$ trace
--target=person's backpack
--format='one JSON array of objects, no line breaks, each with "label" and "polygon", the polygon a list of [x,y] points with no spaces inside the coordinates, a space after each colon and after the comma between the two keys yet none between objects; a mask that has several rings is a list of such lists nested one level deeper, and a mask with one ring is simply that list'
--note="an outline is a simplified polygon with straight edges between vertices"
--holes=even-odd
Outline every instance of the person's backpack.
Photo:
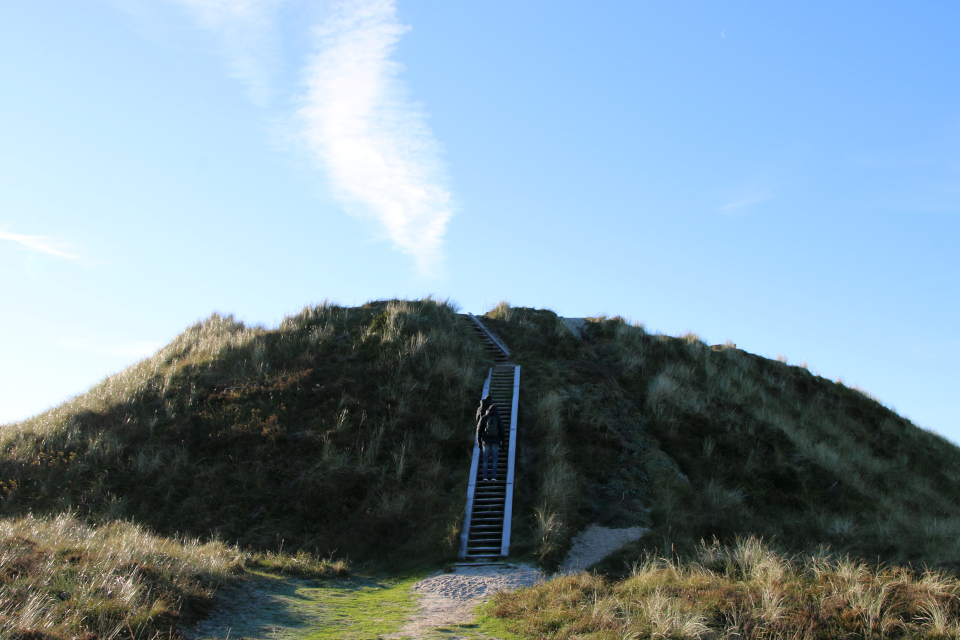
[{"label": "person's backpack", "polygon": [[499,442],[500,438],[499,429],[499,420],[497,420],[497,416],[492,411],[488,411],[485,416],[486,420],[486,439],[490,441],[495,441]]}]

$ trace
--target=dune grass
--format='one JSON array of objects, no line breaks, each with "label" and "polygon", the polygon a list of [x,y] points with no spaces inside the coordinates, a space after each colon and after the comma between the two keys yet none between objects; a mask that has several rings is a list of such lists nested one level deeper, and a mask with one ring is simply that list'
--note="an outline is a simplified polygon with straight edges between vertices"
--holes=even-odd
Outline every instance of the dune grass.
[{"label": "dune grass", "polygon": [[41,640],[169,637],[181,622],[203,614],[211,605],[214,590],[237,579],[242,574],[246,557],[239,549],[219,542],[164,538],[150,534],[134,524],[116,522],[102,527],[88,527],[69,514],[49,519],[30,516],[0,520],[0,637]]},{"label": "dune grass", "polygon": [[[216,314],[191,327],[156,354],[56,408],[24,422],[0,426],[0,522],[58,522],[64,512],[85,532],[156,530],[156,540],[193,548],[228,540],[248,568],[306,578],[343,575],[353,557],[383,566],[404,566],[451,556],[459,530],[472,436],[471,414],[482,384],[484,354],[452,307],[444,301],[377,301],[352,310],[324,302],[284,321],[276,330],[249,326]],[[6,621],[28,637],[66,637],[81,628],[100,637],[172,633],[177,622],[201,612],[218,582],[199,577],[174,598],[130,568],[122,607],[112,604],[114,595],[96,586],[90,597],[57,598],[77,590],[63,587],[51,597],[35,595],[5,611]],[[3,559],[4,588],[34,591],[33,584],[60,584],[54,557],[71,542],[33,534]],[[45,561],[35,565],[27,588],[17,566],[35,548]],[[107,537],[109,544],[122,545],[122,538]]]},{"label": "dune grass", "polygon": [[457,538],[472,439],[472,414],[482,383],[485,361],[482,349],[450,305],[440,300],[375,302],[353,309],[324,303],[285,320],[277,329],[249,328],[230,318],[216,315],[190,328],[152,357],[112,377],[64,405],[32,419],[0,428],[0,516],[73,511],[94,523],[130,518],[163,534],[222,538],[253,550],[304,549],[312,553],[388,561],[400,557],[413,562],[449,556]]},{"label": "dune grass", "polygon": [[960,632],[960,580],[935,570],[914,571],[897,566],[874,565],[825,552],[789,558],[750,536],[731,545],[701,544],[691,556],[684,559],[649,556],[635,565],[627,577],[616,581],[586,572],[565,576],[513,593],[496,594],[490,611],[511,623],[510,628],[526,638],[626,638],[739,638],[744,640],[766,638],[956,638]]},{"label": "dune grass", "polygon": [[[143,525],[174,540],[236,545],[247,565],[297,575],[336,575],[347,559],[383,568],[421,566],[453,558],[460,530],[473,436],[472,414],[490,361],[455,307],[443,300],[377,301],[352,309],[324,302],[286,319],[276,328],[251,327],[217,314],[189,328],[159,352],[60,406],[22,423],[0,426],[0,517],[3,522],[54,522],[66,512],[90,532]],[[512,358],[522,368],[512,550],[553,567],[563,558],[572,536],[589,523],[651,527],[648,534],[598,568],[614,576],[657,552],[666,557],[695,554],[699,540],[760,536],[795,554],[828,544],[839,554],[910,566],[960,566],[960,450],[942,438],[918,428],[868,395],[795,366],[745,353],[732,344],[708,346],[697,336],[666,337],[616,317],[590,318],[575,337],[553,312],[498,304],[484,320],[511,348]],[[192,616],[216,581],[197,578],[196,595],[158,604],[153,631],[170,627],[173,612]],[[53,596],[29,601],[38,620],[66,608]],[[122,615],[136,633],[142,603]],[[44,549],[57,549],[57,544],[29,538]]]},{"label": "dune grass", "polygon": [[919,428],[863,392],[814,375],[806,368],[745,353],[731,343],[709,347],[693,332],[677,338],[647,332],[642,324],[632,324],[619,317],[588,318],[578,340],[552,311],[513,307],[502,303],[488,313],[485,321],[510,345],[514,360],[524,368],[523,461],[532,494],[524,499],[529,526],[528,547],[547,565],[558,563],[576,531],[591,522],[619,526],[645,525],[653,528],[641,541],[604,564],[602,570],[615,573],[650,552],[690,551],[701,539],[733,540],[737,535],[756,534],[797,552],[826,543],[843,552],[884,561],[960,565],[960,449],[943,438]]}]

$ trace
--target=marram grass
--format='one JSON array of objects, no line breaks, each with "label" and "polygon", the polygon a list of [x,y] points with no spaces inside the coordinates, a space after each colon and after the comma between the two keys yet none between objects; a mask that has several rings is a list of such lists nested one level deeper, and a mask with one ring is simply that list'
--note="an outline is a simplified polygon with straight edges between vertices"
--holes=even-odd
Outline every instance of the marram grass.
[{"label": "marram grass", "polygon": [[93,521],[132,519],[164,534],[203,537],[213,534],[246,548],[275,552],[281,543],[288,549],[341,557],[435,559],[449,555],[457,538],[472,439],[472,415],[483,381],[485,356],[462,319],[444,301],[381,301],[351,309],[323,303],[284,320],[277,329],[248,328],[231,318],[216,315],[188,329],[156,354],[59,407],[24,422],[0,427],[0,516],[73,511]]},{"label": "marram grass", "polygon": [[89,640],[115,638],[170,636],[179,622],[208,610],[215,588],[235,580],[242,571],[246,555],[236,548],[220,542],[162,538],[129,523],[118,522],[100,527],[87,526],[68,514],[53,518],[26,517],[0,520],[0,638],[49,639],[85,638]]},{"label": "marram grass", "polygon": [[741,639],[786,638],[955,638],[960,636],[960,579],[934,570],[910,570],[897,566],[874,565],[824,552],[789,558],[752,537],[738,540],[733,545],[701,544],[693,555],[683,560],[651,556],[634,565],[628,576],[616,581],[586,572],[560,577],[516,592],[496,594],[490,611],[508,622],[511,630],[529,638],[591,638],[597,640],[629,638]]},{"label": "marram grass", "polygon": [[[490,360],[464,319],[445,300],[376,301],[351,309],[323,302],[285,320],[275,329],[252,327],[216,314],[186,330],[156,354],[36,418],[0,427],[0,517],[11,523],[28,517],[51,523],[66,511],[87,523],[136,522],[159,534],[243,548],[246,561],[276,571],[337,574],[339,557],[384,566],[444,562],[456,553],[473,436],[472,416]],[[746,353],[731,343],[709,346],[693,333],[674,339],[616,317],[588,318],[575,336],[554,312],[498,304],[484,321],[510,347],[513,361],[522,366],[512,552],[551,566],[563,559],[572,536],[589,523],[651,528],[642,539],[599,567],[613,575],[653,554],[692,554],[699,540],[760,536],[795,554],[828,545],[840,554],[915,567],[960,565],[960,449],[913,424],[863,392],[814,375],[808,369]],[[695,636],[706,623],[682,607],[667,589],[645,604],[648,619]],[[18,603],[39,620],[66,606],[54,595]],[[167,624],[173,614],[203,607],[187,598],[182,605],[160,603],[150,619]],[[931,629],[953,613],[926,603]],[[753,600],[776,614],[776,598]],[[136,613],[129,613],[130,629],[139,634]],[[132,585],[123,597],[136,602]]]},{"label": "marram grass", "polygon": [[914,425],[863,392],[812,374],[808,369],[746,353],[731,343],[709,347],[693,332],[678,338],[647,332],[643,326],[615,317],[588,318],[576,338],[551,311],[512,307],[503,302],[487,315],[486,323],[509,344],[515,361],[522,366],[521,447],[531,463],[522,469],[528,493],[519,497],[531,529],[530,548],[547,565],[559,562],[576,532],[592,521],[613,526],[648,525],[651,531],[601,568],[614,573],[651,552],[690,551],[700,539],[733,540],[736,536],[759,535],[795,552],[826,545],[854,556],[899,563],[960,565],[960,447]]},{"label": "marram grass", "polygon": [[350,573],[349,564],[342,559],[322,558],[301,550],[295,553],[269,552],[250,553],[222,542],[160,537],[128,522],[116,522],[100,526],[87,526],[70,514],[50,518],[26,517],[0,520],[0,639],[53,640],[80,638],[87,640],[181,638],[180,630],[202,616],[213,606],[216,590],[246,580],[251,571],[313,579],[342,578]]}]

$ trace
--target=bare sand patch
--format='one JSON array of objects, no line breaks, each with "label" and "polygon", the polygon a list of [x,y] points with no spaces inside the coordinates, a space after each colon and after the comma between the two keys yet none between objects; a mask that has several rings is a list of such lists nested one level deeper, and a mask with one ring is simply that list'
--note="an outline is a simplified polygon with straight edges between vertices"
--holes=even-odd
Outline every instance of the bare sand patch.
[{"label": "bare sand patch", "polygon": [[[532,585],[549,577],[539,569],[530,565],[506,563],[502,565],[458,566],[453,573],[438,573],[415,584],[411,590],[420,595],[419,610],[401,630],[387,638],[420,638],[441,637],[451,640],[463,640],[467,636],[457,635],[447,628],[471,623],[475,619],[474,608],[498,591],[506,591]],[[569,554],[560,567],[558,573],[572,573],[598,562],[624,545],[639,538],[647,530],[642,527],[615,529],[592,525],[575,537]],[[439,629],[444,629],[442,636],[437,636]]]},{"label": "bare sand patch", "polygon": [[[514,590],[520,587],[533,585],[545,578],[544,574],[533,566],[522,564],[504,564],[500,565],[458,566],[453,573],[438,573],[415,584],[411,590],[420,595],[419,610],[401,630],[387,638],[426,638],[441,628],[471,623],[475,619],[474,608],[498,591]],[[448,632],[443,634],[443,638],[458,640],[465,637]]]},{"label": "bare sand patch", "polygon": [[623,546],[640,538],[647,528],[642,527],[635,527],[619,529],[612,529],[593,524],[588,527],[573,538],[571,548],[566,558],[560,566],[559,573],[573,573],[583,570],[600,561]]}]

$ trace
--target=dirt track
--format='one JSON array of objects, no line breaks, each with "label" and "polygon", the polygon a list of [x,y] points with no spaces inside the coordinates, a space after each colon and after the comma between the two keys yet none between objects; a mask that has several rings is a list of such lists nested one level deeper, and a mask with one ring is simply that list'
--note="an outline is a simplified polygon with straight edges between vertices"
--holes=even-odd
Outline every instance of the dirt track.
[{"label": "dirt track", "polygon": [[[444,628],[470,623],[474,619],[473,609],[496,592],[532,585],[548,577],[531,565],[508,564],[497,566],[458,567],[455,572],[434,575],[415,584],[412,590],[421,596],[418,611],[402,629],[387,638],[427,638],[441,629],[445,630],[442,637],[451,640],[459,640],[466,637],[452,634]],[[613,529],[592,525],[575,537],[569,554],[560,567],[560,573],[576,572],[599,561],[625,544],[639,538],[646,529],[639,527],[624,529]]]}]

